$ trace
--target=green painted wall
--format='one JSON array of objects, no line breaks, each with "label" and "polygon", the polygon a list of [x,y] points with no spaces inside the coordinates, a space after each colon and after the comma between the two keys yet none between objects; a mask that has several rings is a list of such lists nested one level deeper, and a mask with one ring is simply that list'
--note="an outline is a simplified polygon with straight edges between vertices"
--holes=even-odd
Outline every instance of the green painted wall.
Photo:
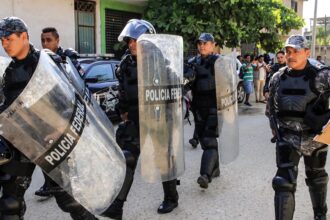
[{"label": "green painted wall", "polygon": [[144,8],[144,7],[134,5],[125,3],[119,2],[115,0],[100,0],[100,13],[101,19],[100,17],[101,23],[101,53],[105,54],[106,50],[105,31],[105,10],[107,9],[111,9],[123,11],[132,12],[143,14]]}]

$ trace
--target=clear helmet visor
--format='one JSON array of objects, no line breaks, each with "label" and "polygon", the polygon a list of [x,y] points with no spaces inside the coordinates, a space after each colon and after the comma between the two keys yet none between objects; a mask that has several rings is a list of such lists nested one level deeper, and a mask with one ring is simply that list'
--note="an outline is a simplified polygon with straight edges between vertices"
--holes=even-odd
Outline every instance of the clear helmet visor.
[{"label": "clear helmet visor", "polygon": [[126,24],[126,25],[120,34],[118,38],[119,43],[120,42],[124,40],[126,39],[124,38],[131,38],[137,40],[139,37],[140,36],[145,33],[150,33],[155,34],[156,32],[153,26],[148,22],[144,20],[132,19]]}]

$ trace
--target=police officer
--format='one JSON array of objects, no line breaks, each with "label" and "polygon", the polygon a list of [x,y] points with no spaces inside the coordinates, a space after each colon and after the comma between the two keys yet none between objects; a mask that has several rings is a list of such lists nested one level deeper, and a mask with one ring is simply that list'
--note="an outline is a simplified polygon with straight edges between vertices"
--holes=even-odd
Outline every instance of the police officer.
[{"label": "police officer", "polygon": [[[16,17],[7,17],[0,20],[0,37],[4,50],[12,59],[12,61],[4,73],[2,85],[5,99],[4,104],[1,109],[3,111],[18,97],[28,83],[34,72],[37,66],[40,54],[29,42],[28,28],[24,21]],[[2,160],[3,163],[0,162],[0,184],[2,188],[2,195],[0,199],[0,220],[19,220],[23,218],[26,208],[24,199],[24,195],[31,182],[31,178],[35,165],[30,161],[8,141],[1,137],[0,158],[6,158],[9,160]],[[68,194],[62,190],[58,190],[55,196],[57,202],[60,208],[65,212],[69,212],[72,218],[77,220],[79,219],[92,220],[96,218],[78,203]]]},{"label": "police officer", "polygon": [[[285,67],[286,65],[285,51],[281,50],[276,53],[276,55],[277,63],[273,64],[270,69],[270,71],[267,75],[265,85],[263,89],[264,97],[265,95],[265,100],[267,101],[269,97],[269,83],[272,77],[275,73],[279,71],[279,69]],[[272,139],[271,137],[271,142],[274,143],[276,142],[276,136],[273,126],[272,128],[272,123],[270,123],[270,127],[272,131],[273,135]],[[268,113],[270,111],[266,109],[266,116]]]},{"label": "police officer", "polygon": [[192,103],[192,107],[194,110],[195,129],[199,140],[203,151],[201,162],[200,175],[196,182],[203,188],[208,188],[208,184],[211,182],[213,177],[218,177],[220,174],[217,137],[218,135],[217,112],[214,64],[219,55],[213,53],[215,45],[214,37],[209,33],[202,33],[198,39],[197,44],[199,55],[196,56],[190,59],[185,67],[185,77],[191,82],[190,84],[193,98]]},{"label": "police officer", "polygon": [[267,75],[265,85],[263,89],[263,92],[266,100],[268,99],[269,95],[269,83],[271,78],[274,74],[275,73],[279,71],[279,69],[286,66],[286,62],[285,53],[283,50],[281,50],[276,53],[276,55],[277,63],[273,64],[270,68],[270,72]]},{"label": "police officer", "polygon": [[326,219],[327,207],[326,200],[328,179],[328,175],[324,168],[326,163],[327,151],[327,145],[313,141],[313,137],[317,134],[321,132],[322,127],[330,118],[329,108],[330,84],[330,69],[326,67],[320,68],[312,66],[308,60],[310,53],[309,44],[304,36],[298,35],[293,35],[287,39],[285,46],[287,66],[279,70],[272,78],[270,82],[270,94],[268,103],[269,107],[269,114],[277,135],[276,150],[276,160],[278,169],[272,183],[275,194],[275,218],[281,220],[287,220],[293,218],[295,206],[295,195],[297,180],[299,158],[304,157],[306,179],[306,183],[308,187],[314,211],[314,219]]},{"label": "police officer", "polygon": [[53,27],[47,27],[43,29],[42,28],[41,39],[42,46],[44,49],[48,49],[50,50],[58,55],[65,61],[66,57],[69,57],[72,62],[82,77],[84,75],[84,71],[81,66],[79,60],[78,62],[79,54],[74,49],[70,48],[64,50],[60,45],[59,47],[60,38],[57,29]]},{"label": "police officer", "polygon": [[[121,219],[123,212],[123,206],[133,182],[134,174],[139,156],[140,153],[139,126],[138,95],[137,68],[137,38],[144,33],[155,34],[155,30],[151,23],[144,20],[132,19],[126,25],[118,38],[119,41],[125,41],[129,48],[124,55],[120,64],[116,71],[116,74],[119,81],[119,108],[123,122],[120,124],[116,133],[116,138],[117,142],[122,149],[125,156],[127,165],[125,181],[121,190],[115,201],[103,215],[115,219]],[[164,200],[157,210],[159,214],[168,213],[178,206],[178,194],[176,189],[177,181],[175,178],[174,180],[168,181],[162,183],[164,192]]]},{"label": "police officer", "polygon": [[[65,62],[66,57],[69,57],[72,62],[75,66],[77,70],[81,75],[81,77],[84,73],[82,68],[78,60],[77,61],[78,56],[77,52],[70,48],[65,50],[61,47],[59,45],[60,40],[58,32],[55,27],[47,27],[43,29],[42,28],[41,39],[42,46],[44,49],[48,49],[59,56],[60,60],[64,60],[62,61]],[[57,184],[49,177],[44,173],[43,172],[45,180],[45,181],[43,185],[40,189],[35,192],[35,195],[45,197],[49,197],[53,195],[52,190],[56,190]],[[55,188],[53,187],[56,186]]]}]

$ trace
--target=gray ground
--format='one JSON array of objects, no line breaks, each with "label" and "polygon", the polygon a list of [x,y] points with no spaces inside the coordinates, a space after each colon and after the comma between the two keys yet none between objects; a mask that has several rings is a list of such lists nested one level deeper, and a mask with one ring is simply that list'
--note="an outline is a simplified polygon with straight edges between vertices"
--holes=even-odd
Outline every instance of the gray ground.
[{"label": "gray ground", "polygon": [[[200,162],[202,151],[199,147],[193,150],[187,141],[192,137],[193,126],[185,125],[185,147],[186,169],[184,174],[180,179],[182,185],[178,187],[179,197],[179,207],[169,214],[159,215],[156,211],[163,198],[162,187],[160,183],[154,184],[146,184],[140,177],[139,169],[137,169],[133,186],[124,207],[124,219],[188,219],[194,220],[205,219],[230,220],[234,219],[243,220],[255,220],[274,219],[273,202],[273,193],[271,182],[276,170],[274,145],[269,140],[271,136],[267,121],[263,113],[265,105],[252,103],[253,107],[240,106],[239,126],[240,154],[237,160],[228,165],[221,165],[221,178],[214,179],[207,190],[202,190],[196,182],[199,175]],[[26,200],[28,208],[26,215],[26,220],[70,220],[69,215],[60,211],[53,198],[43,201],[38,200],[34,193],[43,183],[43,178],[39,169],[35,172],[32,184],[26,195]],[[294,219],[304,220],[313,219],[311,203],[307,189],[304,182],[304,167],[303,160],[301,160],[296,197],[296,209]],[[328,162],[326,170],[330,171]]]}]

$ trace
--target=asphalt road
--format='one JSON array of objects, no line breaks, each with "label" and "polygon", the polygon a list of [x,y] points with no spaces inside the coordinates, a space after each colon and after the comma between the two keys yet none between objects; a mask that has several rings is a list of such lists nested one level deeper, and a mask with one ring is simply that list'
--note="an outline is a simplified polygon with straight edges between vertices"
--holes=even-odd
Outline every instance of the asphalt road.
[{"label": "asphalt road", "polygon": [[[218,220],[257,220],[274,219],[273,198],[274,193],[271,186],[271,182],[276,170],[274,145],[269,141],[271,136],[267,121],[263,113],[265,105],[252,103],[252,107],[239,106],[239,127],[240,154],[237,160],[227,165],[221,165],[221,176],[213,180],[207,190],[201,189],[196,181],[198,177],[202,152],[201,148],[193,149],[187,141],[192,137],[193,126],[185,125],[185,151],[186,169],[184,174],[180,179],[182,184],[178,187],[179,197],[179,206],[171,213],[163,215],[157,214],[157,209],[162,200],[163,195],[161,183],[153,184],[147,184],[141,179],[138,167],[132,188],[124,207],[124,219],[158,219],[167,220],[182,219],[197,220],[201,219]],[[70,220],[69,215],[61,211],[57,206],[54,198],[42,201],[33,194],[43,183],[43,178],[39,169],[34,174],[32,183],[26,195],[27,209],[25,219],[30,220]],[[302,159],[299,166],[298,186],[296,196],[296,209],[294,219],[301,220],[313,219],[312,208],[307,188],[304,181],[304,165]],[[329,172],[329,162],[326,168]]]}]

